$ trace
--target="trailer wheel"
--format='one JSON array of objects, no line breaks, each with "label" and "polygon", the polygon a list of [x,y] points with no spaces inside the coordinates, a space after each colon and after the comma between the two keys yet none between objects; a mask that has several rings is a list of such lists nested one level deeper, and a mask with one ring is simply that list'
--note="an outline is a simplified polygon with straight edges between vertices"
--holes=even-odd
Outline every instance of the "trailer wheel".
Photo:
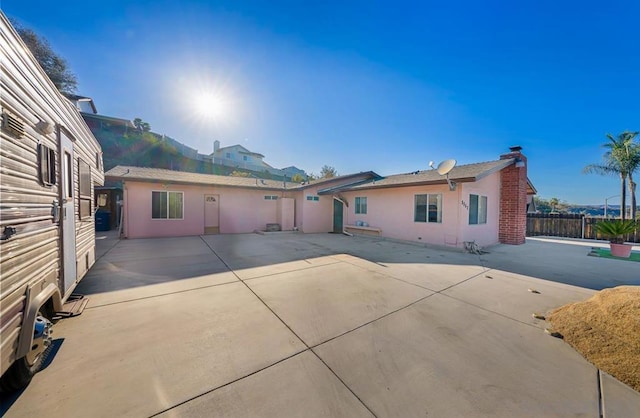
[{"label": "trailer wheel", "polygon": [[50,332],[51,322],[41,315],[36,318],[36,324],[34,328],[34,337],[31,351],[21,358],[15,361],[0,378],[0,392],[7,393],[22,389],[28,385],[34,376],[41,368],[51,349],[51,341]]}]

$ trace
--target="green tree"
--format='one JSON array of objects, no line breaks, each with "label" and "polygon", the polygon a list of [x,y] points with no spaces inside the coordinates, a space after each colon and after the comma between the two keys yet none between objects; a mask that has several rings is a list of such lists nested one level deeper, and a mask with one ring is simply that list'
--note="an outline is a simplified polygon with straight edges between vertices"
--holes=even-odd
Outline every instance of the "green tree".
[{"label": "green tree", "polygon": [[41,37],[32,30],[21,26],[12,18],[11,22],[20,37],[27,46],[41,67],[54,84],[59,91],[64,94],[73,94],[77,87],[77,80],[75,74],[71,72],[65,59],[64,59],[54,52],[46,39]]},{"label": "green tree", "polygon": [[291,182],[296,183],[301,183],[305,181],[304,177],[301,174],[297,173],[293,175],[291,179]]},{"label": "green tree", "polygon": [[320,174],[320,178],[329,179],[327,178],[332,178],[338,176],[338,174],[335,168],[331,166],[325,165],[321,168]]},{"label": "green tree", "polygon": [[551,207],[551,212],[555,213],[556,211],[556,209],[559,204],[559,199],[555,197],[554,197],[549,200],[549,204]]},{"label": "green tree", "polygon": [[630,132],[626,131],[620,135],[624,135],[624,146],[614,151],[610,151],[613,153],[617,151],[617,155],[612,155],[620,161],[622,166],[626,168],[627,172],[628,187],[631,200],[631,206],[630,219],[636,219],[637,202],[636,199],[636,184],[634,180],[634,173],[640,169],[640,145],[635,140],[640,132]]},{"label": "green tree", "polygon": [[542,213],[548,213],[552,211],[551,205],[550,205],[548,200],[541,198],[537,196],[534,196],[534,198],[536,210]]},{"label": "green tree", "polygon": [[248,172],[246,172],[239,170],[233,170],[235,171],[231,172],[230,176],[237,177],[249,177],[252,175]]},{"label": "green tree", "polygon": [[635,190],[636,186],[633,180],[633,174],[640,166],[640,146],[634,141],[639,132],[633,132],[625,131],[616,137],[610,134],[606,135],[609,141],[602,146],[607,149],[603,157],[603,163],[599,164],[593,164],[587,165],[582,172],[604,175],[614,175],[619,176],[621,183],[621,216],[622,220],[626,220],[626,200],[627,180],[629,180],[629,187],[631,195],[632,207],[632,217],[635,217],[636,208],[636,203]]},{"label": "green tree", "polygon": [[138,129],[145,132],[149,132],[151,129],[151,127],[149,123],[144,121],[140,118],[135,118],[133,121],[134,126]]}]

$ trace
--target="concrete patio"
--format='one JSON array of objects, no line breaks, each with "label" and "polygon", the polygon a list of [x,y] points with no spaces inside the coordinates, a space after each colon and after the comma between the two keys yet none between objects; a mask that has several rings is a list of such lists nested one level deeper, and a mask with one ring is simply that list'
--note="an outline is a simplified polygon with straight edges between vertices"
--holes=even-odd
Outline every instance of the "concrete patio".
[{"label": "concrete patio", "polygon": [[76,290],[91,299],[83,315],[61,321],[55,326],[56,356],[22,393],[2,400],[6,417],[218,416],[233,417],[259,416],[352,417],[566,416],[627,417],[640,411],[640,394],[593,367],[563,341],[545,335],[545,322],[532,318],[532,312],[542,313],[569,302],[583,300],[599,289],[626,284],[640,285],[638,263],[587,257],[590,243],[535,239],[522,246],[497,246],[482,256],[385,240],[327,234],[232,235],[117,241],[112,233],[97,237],[100,259]]}]

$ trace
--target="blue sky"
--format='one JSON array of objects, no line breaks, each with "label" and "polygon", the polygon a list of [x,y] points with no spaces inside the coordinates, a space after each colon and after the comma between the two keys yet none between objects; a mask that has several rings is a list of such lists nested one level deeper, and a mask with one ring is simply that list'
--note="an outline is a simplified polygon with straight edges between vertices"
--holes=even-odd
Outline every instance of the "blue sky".
[{"label": "blue sky", "polygon": [[[640,1],[565,1],[369,2],[131,1],[51,1],[1,0],[2,11],[48,39],[55,51],[66,58],[79,80],[78,93],[93,98],[101,114],[148,121],[154,131],[168,135],[207,154],[211,152],[216,138],[225,146],[239,143],[266,156],[265,160],[276,167],[294,165],[316,174],[324,163],[335,167],[340,174],[372,170],[384,175],[428,169],[428,162],[454,158],[461,164],[495,159],[512,145],[521,145],[529,160],[529,176],[543,198],[557,197],[572,203],[603,204],[605,198],[619,193],[619,179],[580,173],[585,164],[600,162],[605,134],[640,128]],[[221,97],[223,112],[214,118],[205,118],[195,104],[204,91]]]}]

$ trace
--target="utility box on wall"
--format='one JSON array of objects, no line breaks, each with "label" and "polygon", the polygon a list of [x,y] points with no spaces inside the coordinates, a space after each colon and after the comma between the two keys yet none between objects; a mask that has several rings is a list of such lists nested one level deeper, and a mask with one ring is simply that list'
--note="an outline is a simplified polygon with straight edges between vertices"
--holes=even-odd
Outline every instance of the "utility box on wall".
[{"label": "utility box on wall", "polygon": [[279,198],[277,201],[277,219],[283,231],[290,231],[294,229],[295,211],[295,200],[292,198]]}]

